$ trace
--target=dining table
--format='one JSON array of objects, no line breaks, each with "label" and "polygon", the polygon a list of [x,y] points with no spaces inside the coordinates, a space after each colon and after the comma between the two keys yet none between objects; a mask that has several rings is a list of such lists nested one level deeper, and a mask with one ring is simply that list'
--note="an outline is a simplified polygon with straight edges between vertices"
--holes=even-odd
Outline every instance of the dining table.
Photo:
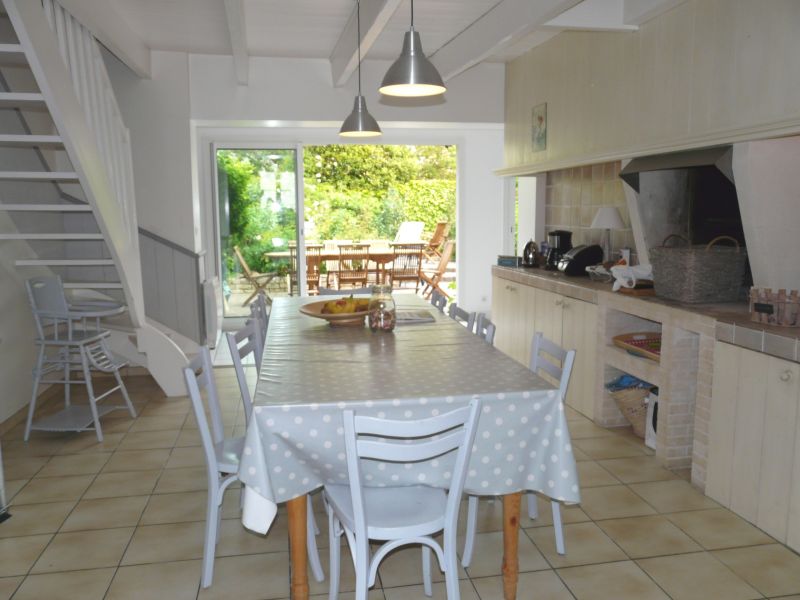
[{"label": "dining table", "polygon": [[[474,397],[483,401],[464,489],[467,495],[502,496],[504,545],[502,564],[504,598],[516,598],[521,493],[534,491],[567,503],[580,503],[579,485],[563,402],[555,387],[413,294],[395,295],[399,324],[412,314],[419,318],[397,325],[393,332],[373,332],[366,326],[335,326],[299,312],[300,306],[317,299],[305,297],[277,298],[273,304],[263,357],[255,392],[253,415],[248,425],[239,473],[243,486],[243,525],[256,532],[267,533],[277,513],[277,505],[286,502],[290,545],[292,599],[308,599],[306,540],[307,495],[329,484],[347,481],[342,419],[343,409],[387,419],[421,419],[466,405]],[[362,467],[365,484],[376,486],[426,485],[447,488],[454,457],[450,454],[410,466],[372,461]]]},{"label": "dining table", "polygon": [[[385,283],[387,266],[394,261],[394,251],[390,248],[380,247],[376,249],[370,248],[368,258],[369,262],[375,263],[375,269],[370,269],[371,272],[375,271],[377,283]],[[320,261],[336,261],[340,259],[340,255],[338,250],[322,250],[319,256]],[[265,253],[264,256],[271,259],[290,259],[290,253],[287,249],[286,251],[273,251]]]}]

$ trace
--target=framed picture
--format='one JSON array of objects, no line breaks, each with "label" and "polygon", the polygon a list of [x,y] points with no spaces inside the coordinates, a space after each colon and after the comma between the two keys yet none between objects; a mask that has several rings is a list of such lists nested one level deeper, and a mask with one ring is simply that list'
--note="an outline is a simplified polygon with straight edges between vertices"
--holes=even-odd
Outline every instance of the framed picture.
[{"label": "framed picture", "polygon": [[542,103],[532,108],[532,147],[534,152],[545,151],[547,144],[547,103]]}]

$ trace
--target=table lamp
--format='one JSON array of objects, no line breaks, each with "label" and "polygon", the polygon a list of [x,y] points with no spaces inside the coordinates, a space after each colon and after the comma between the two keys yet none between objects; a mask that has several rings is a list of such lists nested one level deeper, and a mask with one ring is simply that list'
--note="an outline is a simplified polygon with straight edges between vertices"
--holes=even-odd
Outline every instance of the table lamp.
[{"label": "table lamp", "polygon": [[604,229],[603,246],[604,255],[606,261],[611,261],[611,229],[624,229],[625,226],[617,207],[601,207],[597,212],[591,225],[592,229]]}]

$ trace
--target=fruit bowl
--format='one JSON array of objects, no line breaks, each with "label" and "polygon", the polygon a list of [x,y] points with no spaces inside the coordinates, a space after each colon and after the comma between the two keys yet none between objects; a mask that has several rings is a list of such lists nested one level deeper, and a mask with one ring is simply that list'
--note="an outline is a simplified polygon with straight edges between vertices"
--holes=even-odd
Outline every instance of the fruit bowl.
[{"label": "fruit bowl", "polygon": [[323,308],[328,301],[318,301],[301,306],[299,310],[301,314],[328,321],[331,326],[363,326],[365,322],[365,318],[367,314],[367,308],[353,312],[331,313],[322,313]]}]

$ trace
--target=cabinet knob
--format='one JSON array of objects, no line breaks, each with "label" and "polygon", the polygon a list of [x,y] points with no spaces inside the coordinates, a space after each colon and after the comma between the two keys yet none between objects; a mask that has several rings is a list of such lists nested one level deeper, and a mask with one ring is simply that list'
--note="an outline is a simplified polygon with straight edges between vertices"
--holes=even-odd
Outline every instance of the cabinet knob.
[{"label": "cabinet knob", "polygon": [[788,369],[782,372],[780,376],[780,380],[786,382],[790,381],[792,378],[792,372]]}]

